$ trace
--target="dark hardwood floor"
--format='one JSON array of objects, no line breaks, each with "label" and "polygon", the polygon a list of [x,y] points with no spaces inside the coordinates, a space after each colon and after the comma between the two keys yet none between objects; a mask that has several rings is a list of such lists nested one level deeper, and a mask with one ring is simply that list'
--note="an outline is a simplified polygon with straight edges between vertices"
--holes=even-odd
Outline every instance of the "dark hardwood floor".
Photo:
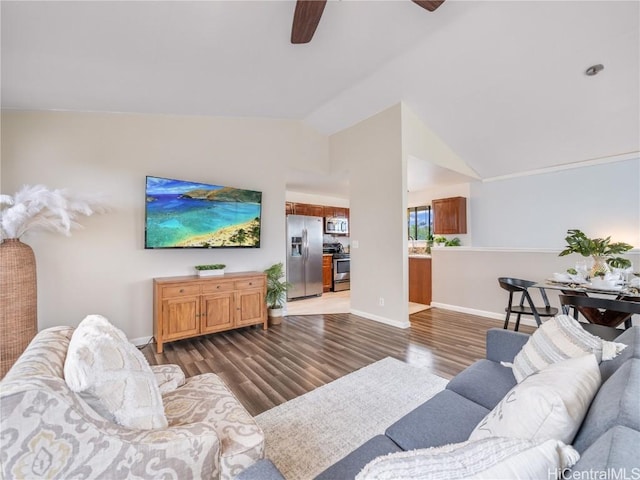
[{"label": "dark hardwood floor", "polygon": [[[218,374],[253,416],[383,358],[390,356],[414,365],[426,368],[436,375],[449,379],[484,355],[486,330],[493,327],[502,328],[502,322],[481,317],[433,308],[410,316],[411,328],[399,329],[349,314],[294,316],[285,317],[281,325],[272,327],[265,331],[256,326],[164,344],[164,354],[155,354],[155,345],[149,344],[141,350],[151,365],[173,363],[180,365],[187,376],[210,372]],[[523,332],[533,332],[531,327],[521,326]]]}]

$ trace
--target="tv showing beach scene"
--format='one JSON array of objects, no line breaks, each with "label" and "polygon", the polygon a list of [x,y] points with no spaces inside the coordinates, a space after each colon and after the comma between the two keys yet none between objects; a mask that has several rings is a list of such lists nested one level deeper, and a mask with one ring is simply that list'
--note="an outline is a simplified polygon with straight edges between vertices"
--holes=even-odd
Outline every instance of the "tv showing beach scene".
[{"label": "tv showing beach scene", "polygon": [[260,248],[261,205],[262,192],[151,176],[146,176],[145,229],[145,249],[170,248]]}]

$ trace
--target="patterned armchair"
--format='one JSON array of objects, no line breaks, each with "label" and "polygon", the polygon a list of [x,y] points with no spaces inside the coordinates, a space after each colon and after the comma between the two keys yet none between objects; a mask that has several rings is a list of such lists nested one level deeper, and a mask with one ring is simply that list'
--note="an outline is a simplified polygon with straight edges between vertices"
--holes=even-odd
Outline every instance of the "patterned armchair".
[{"label": "patterned armchair", "polygon": [[131,478],[230,479],[264,456],[264,436],[259,427],[218,376],[207,374],[185,379],[179,367],[172,365],[152,367],[159,383],[169,427],[165,429],[135,430],[122,427],[99,415],[77,394],[70,390],[64,380],[63,371],[67,348],[73,331],[72,327],[55,327],[40,332],[0,383],[0,477],[7,479],[44,478]]}]

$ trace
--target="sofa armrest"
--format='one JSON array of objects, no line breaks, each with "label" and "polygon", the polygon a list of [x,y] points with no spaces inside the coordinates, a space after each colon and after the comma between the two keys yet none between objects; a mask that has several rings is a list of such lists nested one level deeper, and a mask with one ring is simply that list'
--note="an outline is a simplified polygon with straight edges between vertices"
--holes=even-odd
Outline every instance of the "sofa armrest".
[{"label": "sofa armrest", "polygon": [[486,359],[496,362],[512,362],[517,354],[529,339],[530,335],[503,329],[495,328],[490,328],[486,334]]},{"label": "sofa armrest", "polygon": [[169,476],[176,478],[218,478],[220,471],[220,441],[214,426],[201,422],[153,430],[138,430],[122,427],[101,417],[67,387],[63,380],[58,378],[33,378],[20,381],[15,379],[9,384],[3,384],[0,393],[0,429],[3,433],[2,460],[0,464],[0,478],[74,478],[78,476],[96,478],[135,478]]}]

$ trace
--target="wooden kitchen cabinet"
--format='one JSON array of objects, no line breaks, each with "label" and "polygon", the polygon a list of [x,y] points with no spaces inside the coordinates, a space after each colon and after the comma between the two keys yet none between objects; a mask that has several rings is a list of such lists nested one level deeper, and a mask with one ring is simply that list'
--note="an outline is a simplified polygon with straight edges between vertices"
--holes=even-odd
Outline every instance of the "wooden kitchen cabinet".
[{"label": "wooden kitchen cabinet", "polygon": [[311,204],[291,202],[286,202],[285,207],[285,214],[291,214],[324,217],[324,206]]},{"label": "wooden kitchen cabinet", "polygon": [[214,277],[206,277],[190,276],[155,278],[153,282],[154,288],[154,331],[157,353],[162,353],[164,343],[171,341],[263,323],[264,330],[268,328],[265,299],[266,291],[266,274],[259,272],[246,272],[244,273],[232,273]]},{"label": "wooden kitchen cabinet", "polygon": [[452,197],[450,198],[436,199],[432,201],[433,213],[433,234],[467,234],[466,197]]},{"label": "wooden kitchen cabinet", "polygon": [[331,218],[349,218],[349,209],[344,207],[324,206],[324,216]]},{"label": "wooden kitchen cabinet", "polygon": [[349,208],[300,203],[294,202],[285,202],[285,214],[287,215],[291,214],[313,216],[343,218],[349,218]]},{"label": "wooden kitchen cabinet", "polygon": [[333,265],[332,266],[333,256],[331,255],[323,255],[323,262],[322,266],[323,270],[323,292],[327,292],[331,291],[333,283],[333,273],[332,269]]},{"label": "wooden kitchen cabinet", "polygon": [[409,301],[426,305],[430,305],[432,298],[432,262],[431,258],[425,257],[409,257]]}]

